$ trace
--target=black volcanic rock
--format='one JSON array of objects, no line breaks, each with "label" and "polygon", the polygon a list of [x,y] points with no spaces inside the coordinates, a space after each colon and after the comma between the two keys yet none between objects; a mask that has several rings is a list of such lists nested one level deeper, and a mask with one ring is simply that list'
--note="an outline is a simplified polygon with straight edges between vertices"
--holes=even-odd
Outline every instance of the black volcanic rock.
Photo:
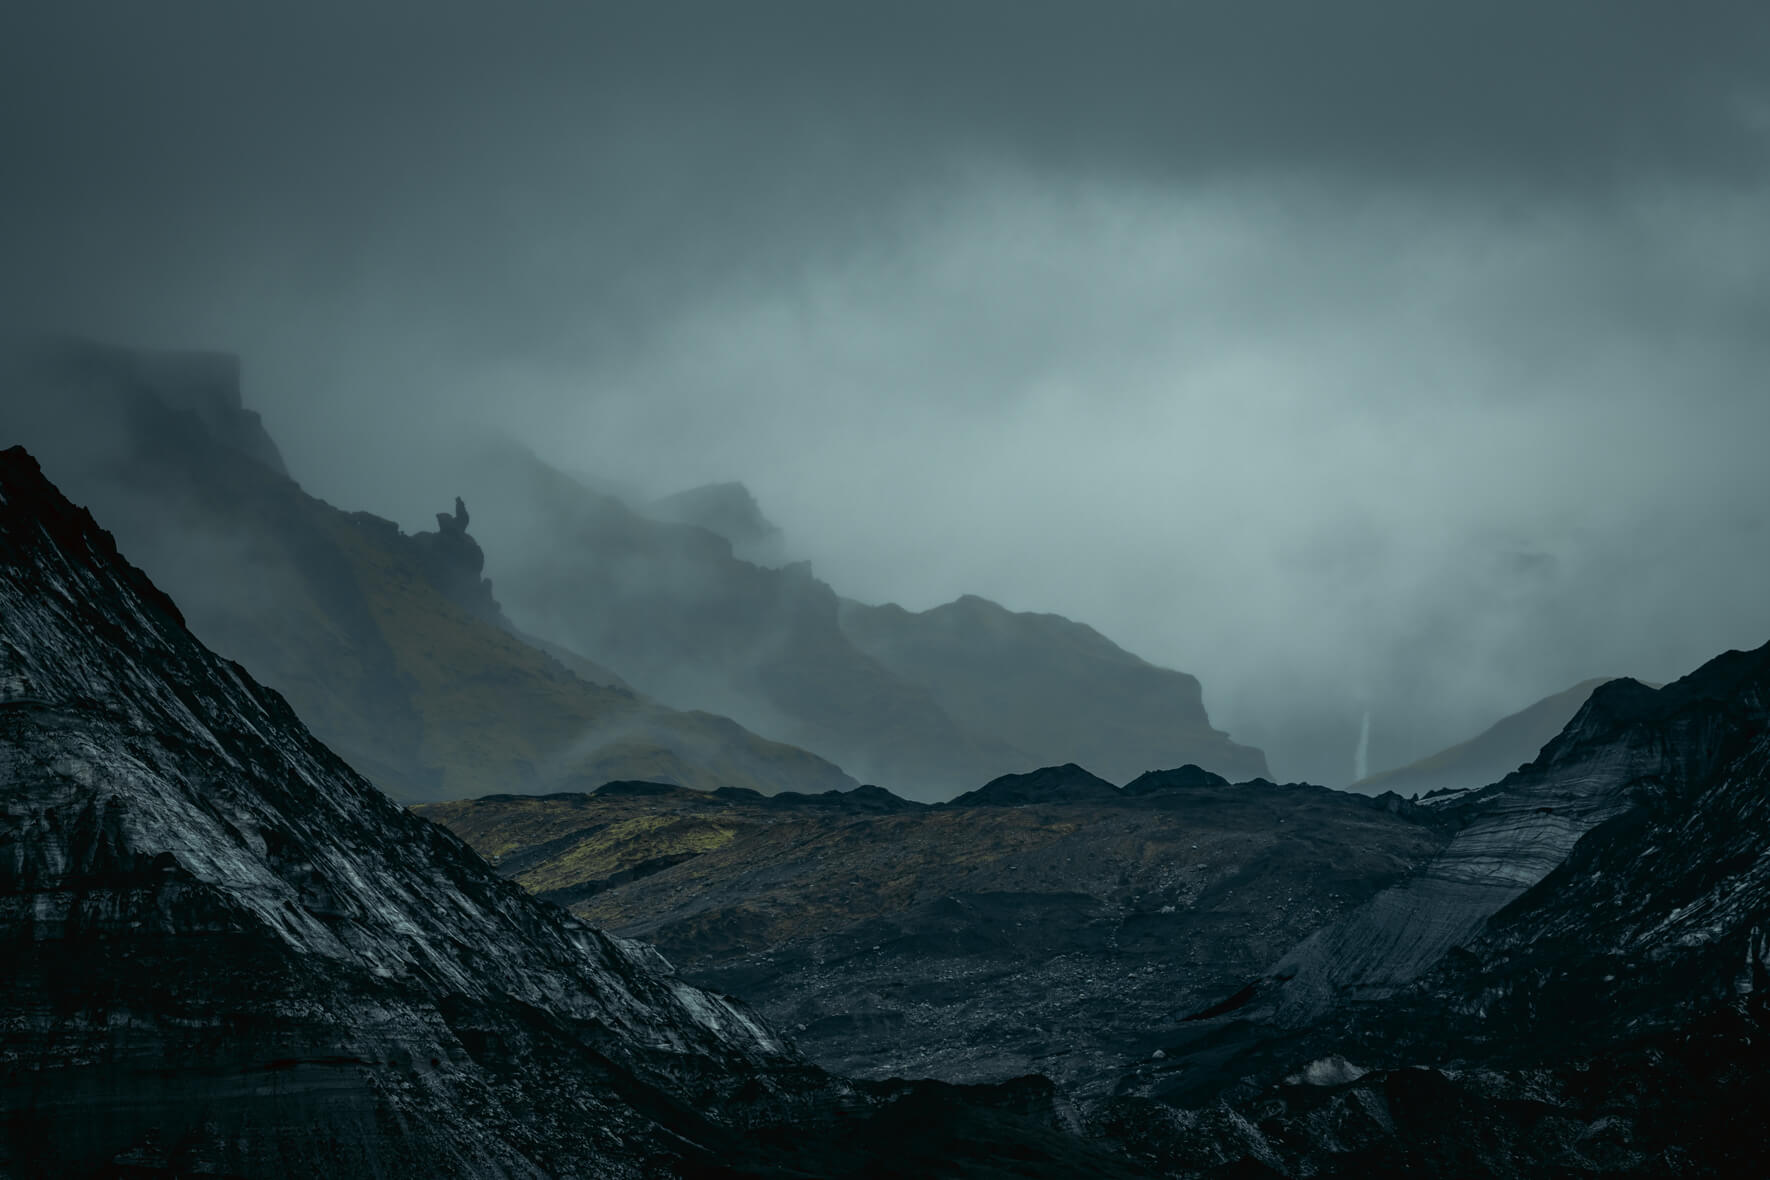
[{"label": "black volcanic rock", "polygon": [[848,1083],[812,1068],[741,1004],[685,984],[653,948],[603,934],[502,879],[447,831],[395,805],[312,737],[280,698],[198,644],[169,600],[118,554],[112,538],[52,489],[28,454],[0,451],[0,919],[8,983],[0,1000],[0,1174],[15,1176],[408,1178],[880,1176],[905,1162],[919,1175],[1128,1176],[1135,1172],[1073,1135],[1050,1083],[1034,1078],[997,1088]]},{"label": "black volcanic rock", "polygon": [[959,795],[946,806],[955,807],[982,806],[1017,806],[1036,803],[1111,802],[1120,798],[1120,790],[1115,786],[1071,762],[1060,766],[1047,767],[1027,773],[1000,776],[976,790]]},{"label": "black volcanic rock", "polygon": [[1199,787],[1217,787],[1230,785],[1225,778],[1192,764],[1188,764],[1175,769],[1146,772],[1124,786],[1122,791],[1129,796],[1138,796],[1166,790],[1181,790]]},{"label": "black volcanic rock", "polygon": [[1384,809],[1365,796],[1300,785],[1203,785],[1130,797],[1075,767],[1004,780],[998,800],[921,806],[868,787],[838,794],[765,797],[742,790],[622,796],[500,797],[427,806],[421,810],[499,858],[500,871],[595,922],[657,943],[689,978],[753,1001],[822,1065],[864,1077],[931,1076],[952,1082],[998,1081],[1039,1070],[1084,1098],[1109,1089],[1130,1065],[1168,1041],[1188,1016],[1241,985],[1299,939],[1393,882],[1444,844],[1444,828]]},{"label": "black volcanic rock", "polygon": [[419,532],[407,538],[395,533],[398,541],[403,542],[427,577],[445,597],[469,610],[476,617],[505,629],[511,628],[495,598],[491,581],[483,576],[485,557],[482,547],[467,531],[470,517],[462,500],[457,496],[453,513],[436,513],[438,527],[435,532]]},{"label": "black volcanic rock", "polygon": [[[1189,1176],[1236,1164],[1263,1174],[1340,1177],[1415,1174],[1638,1177],[1762,1175],[1770,1159],[1759,1113],[1770,1089],[1770,783],[1770,647],[1726,654],[1660,691],[1627,680],[1603,686],[1535,762],[1456,807],[1478,847],[1451,846],[1422,874],[1442,911],[1435,920],[1458,929],[1454,946],[1423,954],[1420,943],[1439,944],[1428,890],[1406,882],[1340,923],[1332,945],[1344,956],[1352,933],[1372,930],[1371,912],[1386,909],[1399,926],[1362,946],[1361,979],[1385,981],[1381,992],[1355,986],[1299,1022],[1293,1009],[1272,1023],[1251,987],[1126,1080],[1122,1091],[1161,1099],[1121,1098],[1099,1124],[1157,1171]],[[1506,874],[1515,882],[1507,902],[1471,922],[1471,892],[1446,888],[1459,877],[1485,890]],[[1580,833],[1567,843],[1560,827],[1527,825],[1524,815],[1549,818],[1567,806]],[[1292,955],[1280,963],[1312,969],[1311,957]]]},{"label": "black volcanic rock", "polygon": [[1,1051],[12,1164],[21,1174],[93,1172],[125,1159],[166,1157],[165,1168],[259,1175],[314,1167],[338,1176],[596,1170],[650,1151],[671,1154],[670,1137],[706,1118],[665,1093],[693,1076],[718,1089],[798,1070],[792,1052],[742,1008],[673,980],[653,951],[602,935],[501,881],[449,834],[395,806],[310,736],[281,699],[200,647],[166,598],[118,556],[111,538],[59,496],[21,449],[0,453],[0,776],[7,805],[0,821],[0,920],[9,949]]}]

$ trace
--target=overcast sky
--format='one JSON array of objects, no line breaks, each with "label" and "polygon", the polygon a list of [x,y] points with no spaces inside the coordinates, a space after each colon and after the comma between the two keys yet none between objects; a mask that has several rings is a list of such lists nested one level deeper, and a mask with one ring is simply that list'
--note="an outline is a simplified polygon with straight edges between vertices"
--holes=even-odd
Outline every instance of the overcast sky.
[{"label": "overcast sky", "polygon": [[1593,674],[1672,678],[1719,651],[1770,637],[1770,6],[1762,3],[903,3],[843,4],[61,3],[10,3],[0,17],[1,310],[10,326],[241,351],[254,401],[310,490],[420,526],[455,493],[429,459],[457,424],[495,422],[563,464],[661,493],[712,479],[746,480],[799,553],[843,594],[923,608],[966,591],[1086,620],[1142,656],[1199,674],[1215,721],[1268,751],[1279,776],[1346,782],[1359,715],[1373,711],[1372,769],[1420,753]]}]

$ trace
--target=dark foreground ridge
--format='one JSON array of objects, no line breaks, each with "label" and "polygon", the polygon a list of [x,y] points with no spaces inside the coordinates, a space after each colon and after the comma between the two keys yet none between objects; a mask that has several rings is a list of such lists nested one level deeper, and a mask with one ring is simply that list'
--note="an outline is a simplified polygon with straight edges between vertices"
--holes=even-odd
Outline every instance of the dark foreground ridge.
[{"label": "dark foreground ridge", "polygon": [[1257,1175],[1761,1176],[1770,1153],[1760,1114],[1770,1080],[1770,647],[1725,654],[1663,690],[1622,679],[1602,686],[1537,759],[1503,781],[1449,805],[1459,835],[1419,872],[1284,956],[1263,980],[1222,1002],[1125,1081],[1105,1123],[1151,1167],[1186,1176],[1238,1158]]},{"label": "dark foreground ridge", "polygon": [[1109,1092],[1124,1072],[1162,1044],[1187,1017],[1242,984],[1288,948],[1399,879],[1440,850],[1452,830],[1435,814],[1384,800],[1302,784],[1231,783],[1195,766],[1144,774],[1123,790],[1073,764],[1000,778],[947,804],[917,805],[875,787],[815,795],[702,792],[653,784],[612,783],[592,793],[493,797],[422,807],[496,860],[501,872],[603,927],[656,943],[691,981],[746,997],[819,1063],[840,1073],[869,1077],[932,1076],[953,1082],[997,1081],[1043,1072],[1080,1099]]},{"label": "dark foreground ridge", "polygon": [[1063,1129],[1053,1088],[1038,1078],[991,1089],[848,1083],[811,1066],[743,1005],[681,982],[653,949],[604,934],[501,879],[449,832],[396,806],[311,736],[280,698],[194,640],[173,604],[118,554],[112,538],[56,492],[24,450],[0,452],[0,928],[9,980],[0,1002],[0,1176],[340,1176],[997,1175],[1059,1175],[1127,1173]]},{"label": "dark foreground ridge", "polygon": [[1493,785],[1419,802],[1257,780],[1234,784],[1193,765],[1145,774],[1119,789],[1073,764],[1001,778],[950,804],[875,813],[781,805],[742,792],[634,791],[439,804],[432,812],[479,846],[505,849],[504,872],[611,928],[657,940],[693,980],[745,995],[820,1062],[853,1074],[930,1073],[950,1081],[983,1081],[1035,1069],[1056,1078],[1076,1102],[1083,1126],[1154,1174],[1175,1177],[1725,1177],[1764,1174],[1770,1147],[1759,1117],[1770,1079],[1770,647],[1724,655],[1662,690],[1622,679],[1601,687],[1531,762]]}]

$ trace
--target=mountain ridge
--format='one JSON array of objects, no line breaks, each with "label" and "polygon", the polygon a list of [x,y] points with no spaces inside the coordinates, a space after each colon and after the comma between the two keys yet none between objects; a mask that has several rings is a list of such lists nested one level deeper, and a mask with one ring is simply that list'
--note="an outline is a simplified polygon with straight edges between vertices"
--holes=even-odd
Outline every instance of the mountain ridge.
[{"label": "mountain ridge", "polygon": [[544,653],[511,628],[483,575],[483,553],[467,528],[466,509],[439,514],[438,530],[407,536],[392,521],[327,505],[241,447],[226,444],[198,415],[169,408],[156,388],[138,383],[129,350],[73,350],[39,356],[3,389],[11,430],[49,443],[56,475],[97,507],[138,558],[165,583],[204,640],[247,665],[291,699],[308,724],[389,792],[409,800],[522,788],[549,790],[619,778],[666,777],[701,786],[830,789],[854,785],[839,768],[811,754],[759,738],[724,717],[666,709],[564,649]]},{"label": "mountain ridge", "polygon": [[1079,1138],[1049,1082],[1031,1077],[994,1087],[848,1082],[816,1069],[740,1002],[686,984],[654,948],[602,933],[500,878],[457,837],[392,802],[311,735],[280,696],[200,645],[171,601],[119,554],[114,538],[54,490],[27,452],[0,451],[0,827],[0,935],[7,939],[10,983],[0,1001],[0,1174],[277,1177],[299,1172],[353,1179],[721,1176],[727,1180],[873,1176],[900,1164],[923,1176],[1132,1176],[1137,1170]]}]

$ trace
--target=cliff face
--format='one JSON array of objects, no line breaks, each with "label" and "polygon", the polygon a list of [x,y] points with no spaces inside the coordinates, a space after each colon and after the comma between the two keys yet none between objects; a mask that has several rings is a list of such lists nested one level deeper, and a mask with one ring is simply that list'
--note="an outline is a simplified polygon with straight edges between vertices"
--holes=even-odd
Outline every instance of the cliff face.
[{"label": "cliff face", "polygon": [[128,549],[182,605],[196,634],[286,696],[321,738],[396,798],[431,799],[499,791],[589,788],[613,778],[661,778],[696,786],[826,790],[854,785],[839,768],[801,750],[762,739],[723,717],[670,710],[641,697],[615,676],[568,652],[546,653],[509,628],[483,574],[484,555],[469,532],[465,506],[439,516],[438,530],[409,536],[387,519],[339,510],[308,494],[204,414],[177,409],[173,398],[203,400],[177,382],[187,368],[175,366],[143,380],[135,352],[83,347],[53,352],[0,389],[6,427],[52,451],[48,469],[116,529]]},{"label": "cliff face", "polygon": [[674,1133],[718,1133],[721,1087],[797,1085],[798,1059],[746,1009],[677,981],[654,951],[601,934],[499,879],[452,835],[396,807],[307,733],[281,699],[199,645],[170,601],[117,555],[112,539],[56,493],[21,449],[0,454],[0,903],[9,963],[0,1058],[8,1119],[6,1169],[15,1174],[85,1174],[115,1167],[262,1175],[312,1169],[335,1175],[625,1174],[651,1154],[670,1159]]}]

